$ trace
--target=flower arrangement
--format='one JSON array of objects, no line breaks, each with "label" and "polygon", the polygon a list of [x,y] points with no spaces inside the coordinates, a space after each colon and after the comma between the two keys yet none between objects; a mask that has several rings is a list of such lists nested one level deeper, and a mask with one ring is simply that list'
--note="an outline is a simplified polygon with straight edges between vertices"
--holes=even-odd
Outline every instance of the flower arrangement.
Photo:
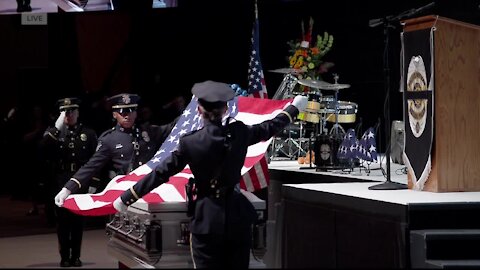
[{"label": "flower arrangement", "polygon": [[325,62],[321,59],[332,49],[334,38],[328,32],[324,32],[323,36],[318,34],[316,37],[316,42],[312,43],[313,20],[310,16],[308,32],[305,34],[303,22],[301,25],[302,27],[302,39],[296,41],[292,40],[287,42],[290,47],[289,53],[292,54],[288,57],[290,68],[299,69],[303,72],[299,74],[299,79],[308,79],[319,80],[321,79],[320,75],[328,71],[334,64],[330,62]]}]

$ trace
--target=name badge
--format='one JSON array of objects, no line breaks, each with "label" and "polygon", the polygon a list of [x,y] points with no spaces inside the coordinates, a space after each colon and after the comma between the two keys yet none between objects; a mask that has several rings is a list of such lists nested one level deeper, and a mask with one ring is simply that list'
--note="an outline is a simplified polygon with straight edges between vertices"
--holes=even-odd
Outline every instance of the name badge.
[{"label": "name badge", "polygon": [[121,144],[117,144],[115,147],[115,149],[118,149],[123,147],[123,145]]}]

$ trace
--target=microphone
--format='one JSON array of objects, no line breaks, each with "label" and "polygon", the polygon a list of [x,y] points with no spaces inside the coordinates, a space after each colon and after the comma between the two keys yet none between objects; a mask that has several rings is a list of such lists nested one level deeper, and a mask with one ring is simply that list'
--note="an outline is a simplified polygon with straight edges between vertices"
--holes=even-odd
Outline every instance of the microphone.
[{"label": "microphone", "polygon": [[425,10],[427,10],[435,6],[435,2],[432,2],[428,4],[419,8],[415,9],[413,9],[408,12],[402,17],[408,17],[413,16],[420,13],[421,12]]},{"label": "microphone", "polygon": [[382,18],[376,18],[378,19],[373,19],[369,20],[369,27],[373,27],[372,28],[377,26],[383,23],[384,21],[384,19]]},{"label": "microphone", "polygon": [[432,8],[434,5],[435,7],[435,2],[432,2],[424,6],[417,9],[415,13],[418,13],[424,10],[426,10]]}]

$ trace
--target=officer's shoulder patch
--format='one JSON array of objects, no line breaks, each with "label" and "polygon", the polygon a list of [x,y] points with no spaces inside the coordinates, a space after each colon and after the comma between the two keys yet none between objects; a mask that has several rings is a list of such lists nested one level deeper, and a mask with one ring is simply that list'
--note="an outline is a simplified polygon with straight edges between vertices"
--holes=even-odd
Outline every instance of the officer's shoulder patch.
[{"label": "officer's shoulder patch", "polygon": [[96,149],[97,152],[102,146],[102,141],[98,141]]}]

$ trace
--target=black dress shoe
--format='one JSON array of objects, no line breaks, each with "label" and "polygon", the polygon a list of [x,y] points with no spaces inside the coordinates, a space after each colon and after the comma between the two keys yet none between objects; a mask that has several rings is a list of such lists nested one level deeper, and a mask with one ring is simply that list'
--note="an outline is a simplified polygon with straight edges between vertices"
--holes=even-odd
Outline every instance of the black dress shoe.
[{"label": "black dress shoe", "polygon": [[72,265],[70,266],[77,267],[81,267],[82,265],[82,263],[80,259],[78,258],[74,259],[71,259],[70,264]]},{"label": "black dress shoe", "polygon": [[18,12],[23,12],[24,11],[24,7],[22,6],[18,6],[16,10]]},{"label": "black dress shoe", "polygon": [[25,5],[24,7],[24,11],[29,12],[33,11],[32,10],[31,6],[29,5]]},{"label": "black dress shoe", "polygon": [[68,260],[64,260],[62,259],[60,263],[60,267],[70,267],[71,265],[69,261]]}]

